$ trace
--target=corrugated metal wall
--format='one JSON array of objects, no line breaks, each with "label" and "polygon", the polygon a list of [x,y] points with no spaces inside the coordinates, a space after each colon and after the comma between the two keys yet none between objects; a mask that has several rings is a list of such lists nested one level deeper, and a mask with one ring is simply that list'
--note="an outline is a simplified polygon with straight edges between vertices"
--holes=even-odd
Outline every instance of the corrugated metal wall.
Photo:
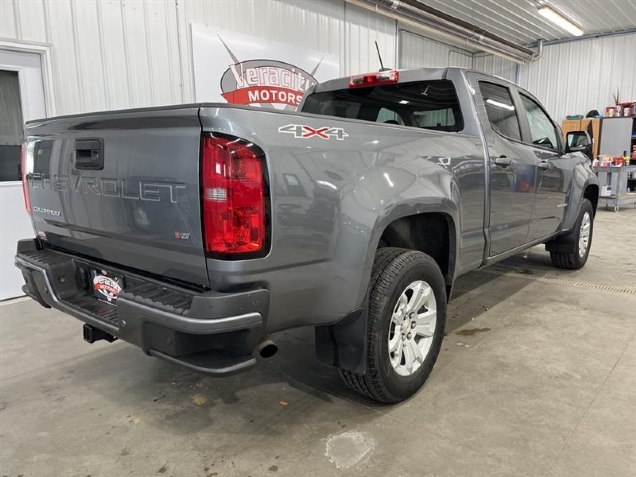
[{"label": "corrugated metal wall", "polygon": [[501,77],[507,80],[514,82],[516,73],[517,63],[498,56],[490,55],[476,54],[473,59],[472,68],[479,71],[489,74]]},{"label": "corrugated metal wall", "polygon": [[0,37],[28,42],[48,43],[52,45],[53,88],[57,115],[90,111],[194,102],[190,23],[200,23],[337,54],[341,58],[341,74],[378,70],[378,62],[374,43],[377,39],[385,64],[396,65],[396,21],[346,3],[342,0],[217,0],[213,1],[179,0],[0,0]]},{"label": "corrugated metal wall", "polygon": [[521,66],[520,85],[532,92],[545,106],[555,119],[561,120],[568,114],[586,114],[589,110],[596,109],[603,113],[604,107],[612,104],[612,93],[619,89],[621,101],[636,100],[636,34],[631,34],[570,42],[546,46],[543,55],[539,61]]},{"label": "corrugated metal wall", "polygon": [[471,68],[472,64],[472,53],[413,33],[405,30],[399,30],[399,68],[431,67],[450,66],[458,66]]},{"label": "corrugated metal wall", "polygon": [[[412,67],[449,65],[470,67],[514,81],[516,64],[490,55],[472,57],[470,52],[403,30],[398,31],[396,21],[339,0],[64,0],[0,0],[0,38],[52,44],[53,88],[57,114],[190,102],[194,101],[190,24],[196,22],[325,51],[340,56],[342,75],[377,70],[379,66],[374,44],[377,39],[386,66]],[[546,46],[541,60],[520,67],[520,84],[534,93],[558,120],[570,113],[584,113],[591,109],[600,109],[611,103],[611,93],[618,88],[623,99],[634,99],[636,95],[636,33]]]},{"label": "corrugated metal wall", "polygon": [[[628,34],[546,45],[542,57],[538,60],[519,67],[519,84],[537,97],[556,120],[561,121],[568,114],[585,114],[589,111],[595,109],[602,113],[606,106],[613,104],[612,94],[619,90],[621,101],[636,100],[636,34]],[[506,78],[511,81],[515,80],[515,63],[490,55],[476,55],[473,64],[474,69]]]},{"label": "corrugated metal wall", "polygon": [[54,1],[30,0],[1,0],[0,22],[1,36],[22,41],[47,43],[51,45],[53,85],[57,114],[179,103],[190,98],[183,96],[180,88],[182,77],[179,62],[179,42],[175,1],[165,0],[58,0]]}]

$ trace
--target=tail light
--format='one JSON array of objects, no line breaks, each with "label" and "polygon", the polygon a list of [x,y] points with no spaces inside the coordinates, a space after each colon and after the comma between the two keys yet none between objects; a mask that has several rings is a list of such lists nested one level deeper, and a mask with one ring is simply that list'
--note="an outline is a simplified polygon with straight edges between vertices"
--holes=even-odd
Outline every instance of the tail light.
[{"label": "tail light", "polygon": [[397,83],[399,79],[399,71],[395,70],[391,70],[389,71],[383,71],[375,73],[371,73],[360,75],[350,77],[349,88],[374,86],[379,85]]},{"label": "tail light", "polygon": [[27,151],[28,147],[27,142],[23,142],[21,149],[21,176],[25,206],[27,213],[31,216],[32,210],[30,196],[28,188],[27,176],[29,172],[29,167],[27,155]]},{"label": "tail light", "polygon": [[202,163],[201,172],[204,243],[206,252],[214,254],[256,254],[266,252],[267,234],[266,219],[267,207],[266,186],[264,170],[264,153],[251,143],[235,137],[212,135],[204,135],[202,143]]}]

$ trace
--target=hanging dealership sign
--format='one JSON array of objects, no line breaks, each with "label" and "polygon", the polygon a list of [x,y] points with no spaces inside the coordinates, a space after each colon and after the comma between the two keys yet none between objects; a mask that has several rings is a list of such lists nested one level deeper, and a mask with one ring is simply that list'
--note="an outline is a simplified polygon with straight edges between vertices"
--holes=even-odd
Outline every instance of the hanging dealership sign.
[{"label": "hanging dealership sign", "polygon": [[300,103],[305,91],[318,82],[334,78],[340,75],[338,56],[309,49],[301,48],[280,42],[268,41],[255,37],[216,29],[202,25],[192,24],[192,37],[196,98],[197,102],[223,102],[294,111]]}]

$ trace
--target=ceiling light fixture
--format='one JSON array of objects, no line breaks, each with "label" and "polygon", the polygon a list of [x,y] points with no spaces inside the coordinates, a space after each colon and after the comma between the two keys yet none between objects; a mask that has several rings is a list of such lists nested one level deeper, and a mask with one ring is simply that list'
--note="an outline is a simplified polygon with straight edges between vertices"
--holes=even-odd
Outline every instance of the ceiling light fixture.
[{"label": "ceiling light fixture", "polygon": [[575,36],[582,36],[584,32],[581,28],[576,25],[562,14],[555,9],[551,7],[546,6],[542,6],[538,9],[538,13],[548,20],[555,24],[566,31]]}]

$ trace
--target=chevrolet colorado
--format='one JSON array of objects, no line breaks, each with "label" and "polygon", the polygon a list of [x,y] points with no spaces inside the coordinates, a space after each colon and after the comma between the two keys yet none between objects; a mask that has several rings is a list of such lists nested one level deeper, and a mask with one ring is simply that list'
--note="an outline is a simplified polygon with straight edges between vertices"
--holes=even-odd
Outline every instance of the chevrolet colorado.
[{"label": "chevrolet colorado", "polygon": [[15,260],[25,279],[24,292],[45,307],[53,307],[83,321],[86,341],[122,339],[140,347],[146,353],[216,377],[253,367],[256,354],[269,355],[276,351],[269,334],[299,326],[314,326],[317,357],[339,368],[346,385],[381,402],[399,402],[418,390],[429,375],[441,348],[447,304],[456,277],[544,242],[555,267],[577,269],[587,261],[599,189],[588,158],[582,153],[590,144],[586,133],[570,133],[564,142],[559,128],[532,94],[505,80],[457,67],[375,72],[311,86],[296,113],[221,104],[202,104],[84,114],[28,122],[21,169],[26,207],[32,218],[35,238],[18,242]]}]

